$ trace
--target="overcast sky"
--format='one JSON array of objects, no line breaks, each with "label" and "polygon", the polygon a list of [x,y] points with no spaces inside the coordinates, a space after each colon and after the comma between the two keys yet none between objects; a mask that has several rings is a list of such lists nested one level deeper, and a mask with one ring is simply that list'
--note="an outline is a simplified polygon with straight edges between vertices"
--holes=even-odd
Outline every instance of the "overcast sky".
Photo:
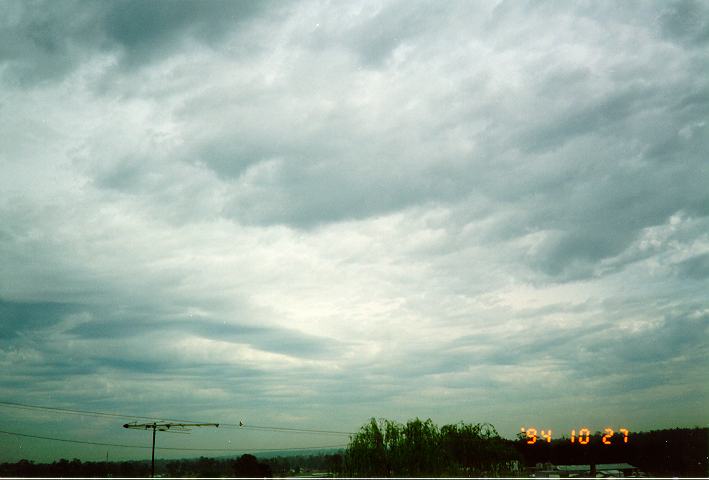
[{"label": "overcast sky", "polygon": [[[709,4],[705,2],[404,2],[0,2],[0,400],[70,408],[262,425],[355,430],[370,417],[492,423],[510,438],[523,426],[552,427],[555,437],[581,426],[643,429],[707,424],[709,348]],[[83,440],[146,443],[148,434],[120,429],[120,421],[38,414],[0,406],[0,429]],[[340,444],[343,439],[226,431],[164,440],[174,445],[248,448]],[[1,436],[3,459],[105,456],[104,451]]]}]

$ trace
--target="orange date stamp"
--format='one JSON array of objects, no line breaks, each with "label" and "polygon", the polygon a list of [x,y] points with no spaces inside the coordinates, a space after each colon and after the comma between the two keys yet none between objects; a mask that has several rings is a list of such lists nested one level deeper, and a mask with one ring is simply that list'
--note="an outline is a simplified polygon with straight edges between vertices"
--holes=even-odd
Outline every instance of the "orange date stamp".
[{"label": "orange date stamp", "polygon": [[[521,427],[520,432],[525,435],[527,444],[532,445],[538,442],[542,442],[552,443],[552,433],[551,429],[544,429],[538,430],[534,427]],[[622,438],[622,443],[629,443],[629,430],[625,428],[620,428],[617,433],[609,427],[604,429],[601,439],[601,443],[605,445],[612,445],[614,437],[618,436]],[[569,439],[572,444],[586,445],[590,443],[592,436],[591,431],[585,427],[581,427],[578,431],[575,429],[571,430]]]}]

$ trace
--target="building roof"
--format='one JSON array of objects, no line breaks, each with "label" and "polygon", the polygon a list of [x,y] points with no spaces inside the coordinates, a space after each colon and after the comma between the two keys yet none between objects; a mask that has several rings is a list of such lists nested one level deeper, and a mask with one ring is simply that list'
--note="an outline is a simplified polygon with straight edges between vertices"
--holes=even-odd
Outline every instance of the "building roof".
[{"label": "building roof", "polygon": [[[596,464],[596,470],[600,472],[601,471],[612,470],[618,470],[637,469],[637,467],[628,463],[614,463],[610,464]],[[558,465],[554,466],[555,470],[567,472],[585,472],[590,471],[590,464],[581,464],[579,465]]]},{"label": "building roof", "polygon": [[628,463],[612,463],[610,464],[597,464],[597,470],[617,470],[636,469],[640,467],[632,465]]}]

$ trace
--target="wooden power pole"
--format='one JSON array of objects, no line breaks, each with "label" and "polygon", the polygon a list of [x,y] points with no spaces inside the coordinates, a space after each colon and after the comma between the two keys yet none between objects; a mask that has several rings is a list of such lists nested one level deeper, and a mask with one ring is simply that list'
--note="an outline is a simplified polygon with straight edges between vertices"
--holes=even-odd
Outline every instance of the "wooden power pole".
[{"label": "wooden power pole", "polygon": [[129,429],[152,430],[152,444],[151,467],[151,477],[154,477],[155,473],[155,450],[156,432],[160,431],[178,433],[188,433],[191,427],[197,427],[210,426],[217,427],[220,425],[216,423],[182,423],[162,422],[144,423],[143,424],[131,423],[124,424],[123,427]]}]

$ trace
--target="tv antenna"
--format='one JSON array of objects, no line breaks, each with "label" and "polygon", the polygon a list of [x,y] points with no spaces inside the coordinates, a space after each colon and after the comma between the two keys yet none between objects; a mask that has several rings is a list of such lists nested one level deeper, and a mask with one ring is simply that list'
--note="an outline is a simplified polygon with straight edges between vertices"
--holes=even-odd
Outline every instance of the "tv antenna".
[{"label": "tv antenna", "polygon": [[192,427],[219,427],[219,423],[187,423],[157,422],[139,424],[134,422],[124,424],[123,427],[129,429],[148,430],[152,429],[152,446],[151,469],[151,478],[153,478],[155,473],[155,447],[156,433],[157,431],[173,433],[180,433],[185,434],[189,433]]}]

